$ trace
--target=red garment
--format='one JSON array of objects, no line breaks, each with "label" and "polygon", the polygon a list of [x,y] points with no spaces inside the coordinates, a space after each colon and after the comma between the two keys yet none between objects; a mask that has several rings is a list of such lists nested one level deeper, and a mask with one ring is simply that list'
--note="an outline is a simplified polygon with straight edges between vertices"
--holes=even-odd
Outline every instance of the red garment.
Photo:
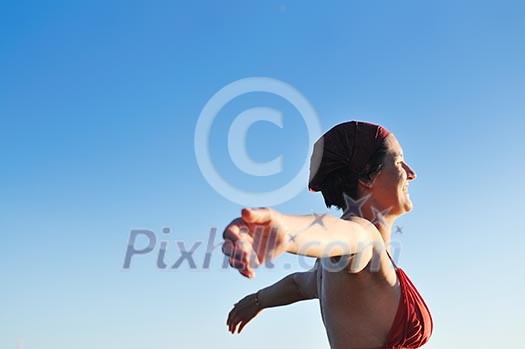
[{"label": "red garment", "polygon": [[401,296],[397,312],[383,349],[418,348],[425,344],[429,339],[432,333],[433,325],[431,314],[422,297],[402,269],[397,267],[389,255],[394,265],[401,289]]}]

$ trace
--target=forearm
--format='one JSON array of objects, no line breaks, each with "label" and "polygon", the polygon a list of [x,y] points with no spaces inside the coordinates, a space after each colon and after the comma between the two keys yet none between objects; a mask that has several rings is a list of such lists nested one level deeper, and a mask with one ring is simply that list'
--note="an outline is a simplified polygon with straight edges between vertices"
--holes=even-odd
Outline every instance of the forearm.
[{"label": "forearm", "polygon": [[311,215],[301,216],[287,215],[281,214],[281,220],[285,230],[288,232],[287,252],[304,255],[312,257],[321,258],[353,254],[362,252],[364,248],[369,248],[372,243],[371,232],[372,224],[368,230],[360,224],[353,221],[343,220],[330,215],[318,216]]},{"label": "forearm", "polygon": [[294,273],[296,274],[291,274],[274,284],[261,290],[256,294],[261,308],[267,308],[288,305],[300,301],[313,298],[308,296],[306,292],[302,292],[300,286],[296,281],[296,276],[301,273]]}]

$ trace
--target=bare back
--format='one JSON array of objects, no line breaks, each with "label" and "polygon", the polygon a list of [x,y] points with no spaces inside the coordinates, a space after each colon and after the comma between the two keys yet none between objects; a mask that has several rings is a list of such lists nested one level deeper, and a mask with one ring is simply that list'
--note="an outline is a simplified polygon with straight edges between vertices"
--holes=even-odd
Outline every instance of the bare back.
[{"label": "bare back", "polygon": [[317,279],[318,295],[323,319],[331,347],[335,349],[362,348],[380,348],[384,344],[395,317],[399,302],[401,292],[394,268],[387,254],[384,250],[382,253],[375,252],[372,261],[360,272],[354,273],[349,272],[347,267],[339,271],[334,271],[327,262],[335,262],[331,260],[322,261],[317,269]]}]

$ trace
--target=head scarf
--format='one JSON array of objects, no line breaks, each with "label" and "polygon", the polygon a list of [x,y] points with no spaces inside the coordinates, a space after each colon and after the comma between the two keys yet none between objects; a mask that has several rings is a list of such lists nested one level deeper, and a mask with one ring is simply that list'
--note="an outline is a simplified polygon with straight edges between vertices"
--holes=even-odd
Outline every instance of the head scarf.
[{"label": "head scarf", "polygon": [[314,191],[319,191],[324,180],[331,174],[340,169],[346,168],[357,176],[365,169],[366,165],[372,156],[381,146],[384,140],[390,133],[390,132],[381,126],[369,123],[357,121],[343,123],[335,126],[327,132],[315,143],[310,164],[309,190]]}]

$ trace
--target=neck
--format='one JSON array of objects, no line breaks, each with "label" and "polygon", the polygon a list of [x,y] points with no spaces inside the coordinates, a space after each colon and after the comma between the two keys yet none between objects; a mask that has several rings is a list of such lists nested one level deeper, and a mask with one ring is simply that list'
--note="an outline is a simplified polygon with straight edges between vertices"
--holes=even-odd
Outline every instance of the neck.
[{"label": "neck", "polygon": [[391,239],[392,228],[398,216],[390,214],[386,212],[380,213],[382,212],[376,209],[372,209],[373,206],[369,204],[365,204],[362,208],[363,219],[364,218],[373,223],[380,233],[383,239],[385,246],[389,247]]}]

